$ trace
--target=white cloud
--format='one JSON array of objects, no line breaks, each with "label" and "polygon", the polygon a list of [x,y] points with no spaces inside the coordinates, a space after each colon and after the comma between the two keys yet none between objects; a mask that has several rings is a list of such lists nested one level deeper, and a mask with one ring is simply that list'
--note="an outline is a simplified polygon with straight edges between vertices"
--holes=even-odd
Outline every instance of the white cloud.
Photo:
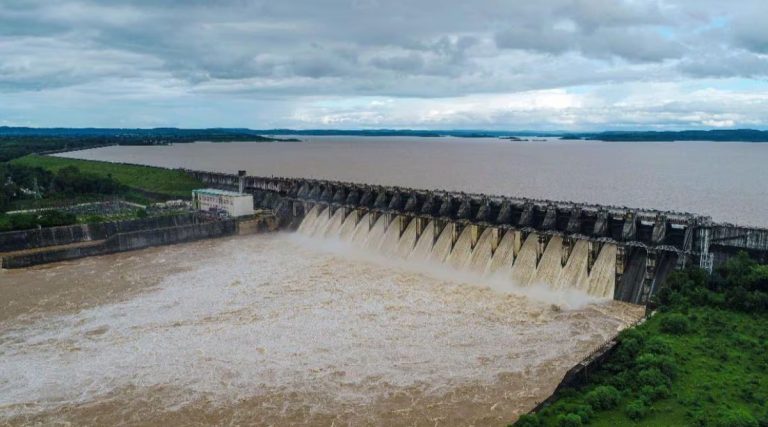
[{"label": "white cloud", "polygon": [[530,2],[499,0],[387,0],[186,1],[117,0],[103,3],[92,0],[32,0],[0,2],[0,119],[5,123],[48,125],[108,125],[249,126],[354,127],[358,126],[588,128],[647,126],[656,127],[767,126],[764,113],[768,73],[768,34],[762,18],[767,14],[765,0],[742,0],[726,3],[713,0],[545,0]]}]

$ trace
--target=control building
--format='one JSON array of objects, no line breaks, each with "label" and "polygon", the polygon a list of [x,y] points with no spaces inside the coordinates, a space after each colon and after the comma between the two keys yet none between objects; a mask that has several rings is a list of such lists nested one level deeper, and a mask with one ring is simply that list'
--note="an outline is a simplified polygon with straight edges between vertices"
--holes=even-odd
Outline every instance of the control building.
[{"label": "control building", "polygon": [[225,213],[231,217],[236,217],[254,214],[253,196],[250,194],[244,194],[239,192],[216,189],[196,189],[192,191],[192,199],[193,206],[196,210],[214,213]]}]

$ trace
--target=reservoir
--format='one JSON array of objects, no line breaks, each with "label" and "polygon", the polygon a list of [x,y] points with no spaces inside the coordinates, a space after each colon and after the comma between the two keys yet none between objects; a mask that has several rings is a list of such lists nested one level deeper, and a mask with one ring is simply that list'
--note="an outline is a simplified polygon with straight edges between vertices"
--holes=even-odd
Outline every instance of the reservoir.
[{"label": "reservoir", "polygon": [[689,212],[710,216],[715,220],[755,226],[768,226],[768,144],[727,142],[614,142],[549,140],[545,142],[521,142],[486,138],[340,137],[301,137],[302,142],[257,143],[253,142],[179,144],[171,146],[117,146],[66,153],[61,156],[233,173],[239,169],[247,170],[250,175],[315,178],[419,188],[448,190]]}]

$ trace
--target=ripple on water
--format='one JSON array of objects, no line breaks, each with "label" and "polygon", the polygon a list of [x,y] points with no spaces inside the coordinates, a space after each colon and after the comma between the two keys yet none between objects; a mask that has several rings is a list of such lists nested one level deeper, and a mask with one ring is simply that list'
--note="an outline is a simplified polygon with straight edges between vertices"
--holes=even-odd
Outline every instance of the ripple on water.
[{"label": "ripple on water", "polygon": [[[260,424],[329,424],[334,421],[358,424],[431,424],[445,417],[483,425],[508,421],[546,396],[569,367],[641,314],[636,308],[617,303],[558,311],[551,304],[371,263],[355,261],[302,246],[282,234],[211,241],[135,253],[120,266],[120,275],[112,272],[114,258],[100,257],[57,266],[57,288],[79,287],[78,269],[85,265],[109,278],[80,303],[62,300],[76,309],[45,305],[42,318],[31,322],[20,315],[0,322],[3,356],[0,360],[0,419],[15,424],[62,421],[78,424],[203,424],[250,421]],[[133,279],[136,291],[99,299]],[[17,280],[43,280],[39,270],[31,269],[14,275]],[[19,304],[35,306],[35,302],[19,300]]]}]

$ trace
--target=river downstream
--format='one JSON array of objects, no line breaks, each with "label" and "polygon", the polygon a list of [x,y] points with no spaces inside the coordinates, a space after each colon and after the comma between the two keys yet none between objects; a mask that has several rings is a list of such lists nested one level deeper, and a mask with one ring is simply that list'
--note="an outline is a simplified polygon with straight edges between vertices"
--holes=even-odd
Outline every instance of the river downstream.
[{"label": "river downstream", "polygon": [[641,308],[616,302],[583,301],[572,307],[513,293],[500,293],[483,284],[447,280],[333,251],[293,235],[279,234],[221,239],[0,272],[0,424],[149,425],[257,424],[261,425],[433,425],[437,423],[488,425],[504,425],[549,395],[565,371],[643,313]]}]

